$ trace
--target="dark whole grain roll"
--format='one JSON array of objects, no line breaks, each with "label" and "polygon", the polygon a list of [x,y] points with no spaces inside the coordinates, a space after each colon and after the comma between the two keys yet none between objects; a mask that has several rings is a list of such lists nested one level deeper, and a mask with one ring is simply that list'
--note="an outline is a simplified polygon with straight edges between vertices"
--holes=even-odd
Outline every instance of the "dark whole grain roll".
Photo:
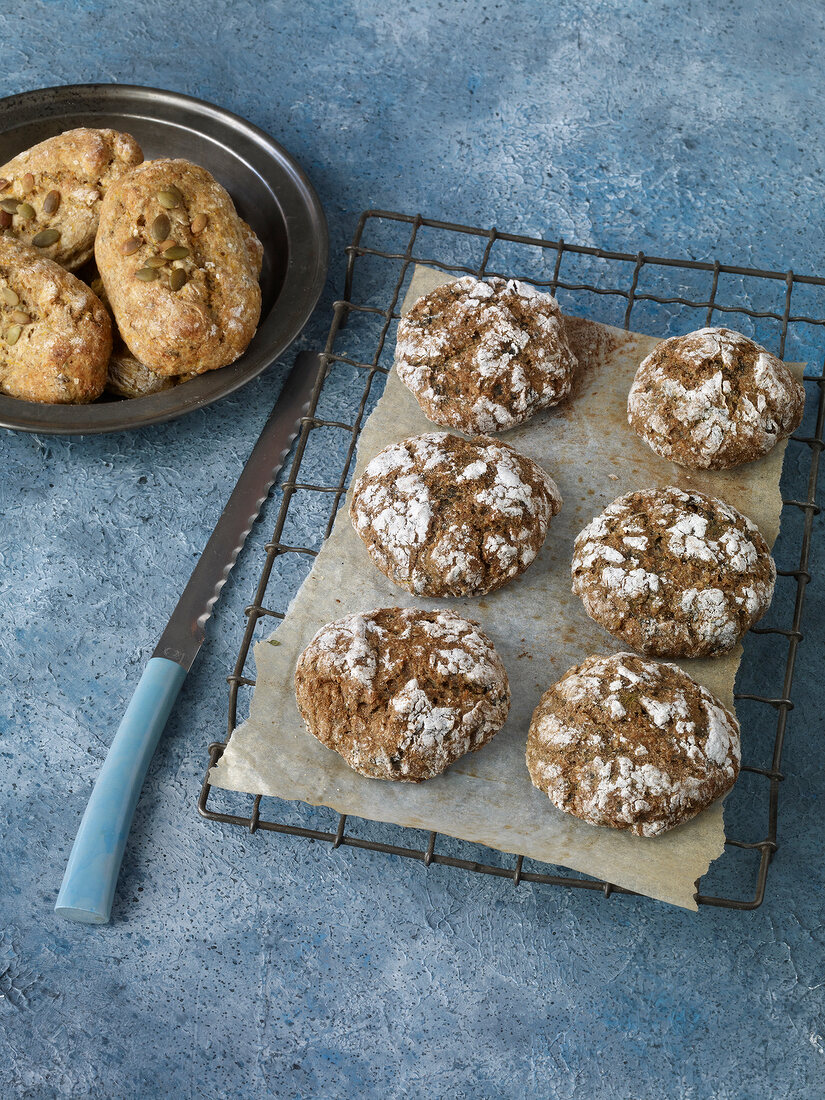
[{"label": "dark whole grain roll", "polygon": [[572,561],[573,590],[580,596],[590,617],[637,650],[649,655],[668,657],[706,657],[728,652],[766,611],[773,595],[776,569],[768,547],[754,523],[726,502],[697,492],[667,487],[631,492],[615,500],[576,536]]},{"label": "dark whole grain roll", "polygon": [[562,500],[554,481],[538,464],[504,443],[481,436],[470,440],[448,433],[425,433],[385,447],[368,463],[354,486],[350,507],[351,520],[376,566],[395,583],[420,596],[453,597],[484,594],[499,588],[526,570],[543,544],[551,518],[560,511]]},{"label": "dark whole grain roll", "polygon": [[628,421],[655,453],[686,468],[725,469],[756,460],[771,451],[778,441],[790,435],[801,422],[805,398],[804,387],[782,362],[746,336],[725,328],[707,328],[660,342],[639,366],[628,396]]},{"label": "dark whole grain roll", "polygon": [[660,663],[625,652],[609,656],[591,656],[567,673],[542,696],[529,728],[526,758],[531,780],[557,808],[591,824],[626,830],[642,837],[654,837],[690,819],[733,788],[740,767],[740,734],[737,720],[715,697],[676,665]]},{"label": "dark whole grain roll", "polygon": [[569,344],[557,299],[524,282],[493,277],[483,280],[467,276],[439,287],[419,298],[399,321],[395,365],[399,377],[413,393],[426,417],[434,423],[476,434],[502,431],[524,422],[541,409],[557,404],[569,395],[577,362]]},{"label": "dark whole grain roll", "polygon": [[311,734],[341,755],[350,767],[368,778],[420,782],[435,777],[469,751],[476,751],[493,738],[507,717],[510,701],[507,675],[490,639],[472,622],[448,610],[432,611],[395,607],[350,615],[321,627],[299,658],[295,678],[297,704]]}]

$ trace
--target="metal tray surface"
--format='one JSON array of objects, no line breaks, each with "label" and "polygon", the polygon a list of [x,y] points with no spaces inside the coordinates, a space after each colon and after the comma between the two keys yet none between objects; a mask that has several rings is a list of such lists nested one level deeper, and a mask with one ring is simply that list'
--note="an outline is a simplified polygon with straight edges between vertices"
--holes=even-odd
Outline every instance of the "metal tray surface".
[{"label": "metal tray surface", "polygon": [[325,216],[313,188],[300,166],[272,137],[254,125],[215,105],[175,92],[130,85],[94,84],[44,88],[0,99],[0,163],[44,139],[78,126],[107,127],[128,131],[139,141],[147,160],[163,156],[186,158],[207,168],[229,191],[241,216],[248,221],[264,245],[261,324],[246,353],[233,364],[157,394],[133,399],[104,399],[89,405],[55,405],[35,404],[0,395],[0,423],[2,427],[49,434],[93,434],[141,427],[170,419],[202,407],[238,389],[259,374],[285,351],[306,324],[324,285],[328,263],[328,237]]}]

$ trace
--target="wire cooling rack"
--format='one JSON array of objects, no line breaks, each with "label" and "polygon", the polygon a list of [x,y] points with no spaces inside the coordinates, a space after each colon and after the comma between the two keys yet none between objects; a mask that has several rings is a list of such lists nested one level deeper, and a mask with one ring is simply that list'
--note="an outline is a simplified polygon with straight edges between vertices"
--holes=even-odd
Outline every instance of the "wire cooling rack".
[{"label": "wire cooling rack", "polygon": [[[247,664],[257,624],[285,617],[269,603],[286,606],[286,598],[319,551],[284,540],[294,502],[323,499],[327,504],[326,538],[347,488],[361,426],[378,395],[376,380],[389,373],[401,298],[416,262],[457,274],[502,275],[521,279],[558,295],[564,311],[665,336],[720,322],[750,334],[783,358],[819,362],[825,315],[825,278],[700,261],[612,251],[371,209],[361,216],[347,256],[343,299],[337,300],[308,415],[304,418],[288,472],[280,487],[280,507],[253,602],[245,610],[247,622],[229,686],[228,734],[239,724],[239,695],[255,686]],[[825,382],[821,372],[806,374],[808,432],[792,438],[785,467],[808,486],[796,498],[783,499],[782,535],[776,549],[792,563],[780,573],[770,622],[778,615],[780,624],[753,627],[746,654],[762,645],[777,681],[773,693],[741,691],[735,698],[755,756],[743,764],[741,778],[726,802],[726,822],[757,839],[726,838],[726,853],[712,866],[716,889],[701,889],[705,880],[697,882],[697,903],[742,910],[757,908],[763,900],[772,857],[776,851],[782,752],[786,731],[807,586],[818,473],[825,420]],[[339,815],[332,828],[320,828],[309,807],[272,798],[217,791],[210,786],[207,773],[198,802],[199,813],[210,820],[342,846],[364,849],[508,879],[602,892],[606,896],[630,892],[604,881],[565,872],[432,833],[418,846],[419,830],[402,829],[402,843],[392,843],[391,828]],[[320,436],[327,471],[334,448],[325,447],[331,428],[342,437],[340,475],[329,484],[302,475],[311,462],[313,439]],[[213,808],[216,796],[252,801],[247,813]],[[300,564],[290,581],[275,566],[292,558]],[[323,416],[327,391],[333,394],[336,419]],[[209,768],[220,758],[226,742],[211,744]],[[297,805],[305,812],[297,823],[277,819],[295,814]]]}]

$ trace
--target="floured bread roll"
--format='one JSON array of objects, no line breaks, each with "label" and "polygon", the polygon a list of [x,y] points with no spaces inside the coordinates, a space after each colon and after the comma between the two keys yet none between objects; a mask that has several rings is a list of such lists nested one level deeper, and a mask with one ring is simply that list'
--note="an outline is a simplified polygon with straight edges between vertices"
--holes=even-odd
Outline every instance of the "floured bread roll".
[{"label": "floured bread roll", "polygon": [[388,608],[353,614],[322,627],[298,660],[295,678],[297,704],[311,734],[340,754],[353,769],[370,778],[419,782],[438,775],[467,752],[482,748],[504,724],[511,702],[506,672],[489,638],[474,623],[450,611]]},{"label": "floured bread roll", "polygon": [[541,409],[557,404],[569,394],[577,361],[567,341],[563,319],[556,299],[523,282],[493,278],[486,281],[466,276],[421,296],[399,322],[395,364],[399,377],[413,393],[427,418],[438,424],[474,433],[502,431],[525,421]]},{"label": "floured bread roll", "polygon": [[529,567],[544,542],[550,520],[560,511],[562,501],[555,483],[541,467],[506,444],[482,436],[469,440],[447,433],[426,433],[383,448],[368,464],[355,484],[350,505],[351,520],[377,567],[393,581],[417,595],[451,597],[483,594],[499,588]]},{"label": "floured bread roll", "polygon": [[726,328],[707,328],[661,342],[639,366],[628,397],[628,419],[631,426],[659,456],[688,468],[727,469],[762,457],[800,425],[804,406],[804,387],[783,363],[749,338]]},{"label": "floured bread roll", "polygon": [[533,715],[527,743],[527,764],[533,784],[546,793],[556,807],[592,824],[627,830],[644,837],[653,837],[688,820],[731,789],[740,771],[740,729],[734,716],[704,688],[675,665],[658,663],[627,652],[609,656],[592,656],[569,671],[545,693]]},{"label": "floured bread roll", "polygon": [[767,545],[753,522],[720,499],[669,487],[632,492],[617,499],[576,537],[572,562],[573,589],[581,598],[590,617],[637,650],[650,655],[669,657],[711,657],[729,651],[766,611],[773,595],[776,570]]}]

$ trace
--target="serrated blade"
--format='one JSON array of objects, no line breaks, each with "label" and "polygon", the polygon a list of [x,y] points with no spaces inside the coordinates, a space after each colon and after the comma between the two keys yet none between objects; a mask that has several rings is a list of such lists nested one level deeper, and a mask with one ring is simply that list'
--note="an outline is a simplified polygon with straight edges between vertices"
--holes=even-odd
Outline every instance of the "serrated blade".
[{"label": "serrated blade", "polygon": [[319,367],[320,357],[316,352],[302,352],[298,356],[275,405],[162,635],[152,656],[170,659],[189,671],[204,640],[206,624],[252,527],[273,485],[300,427],[301,418],[306,414]]}]

